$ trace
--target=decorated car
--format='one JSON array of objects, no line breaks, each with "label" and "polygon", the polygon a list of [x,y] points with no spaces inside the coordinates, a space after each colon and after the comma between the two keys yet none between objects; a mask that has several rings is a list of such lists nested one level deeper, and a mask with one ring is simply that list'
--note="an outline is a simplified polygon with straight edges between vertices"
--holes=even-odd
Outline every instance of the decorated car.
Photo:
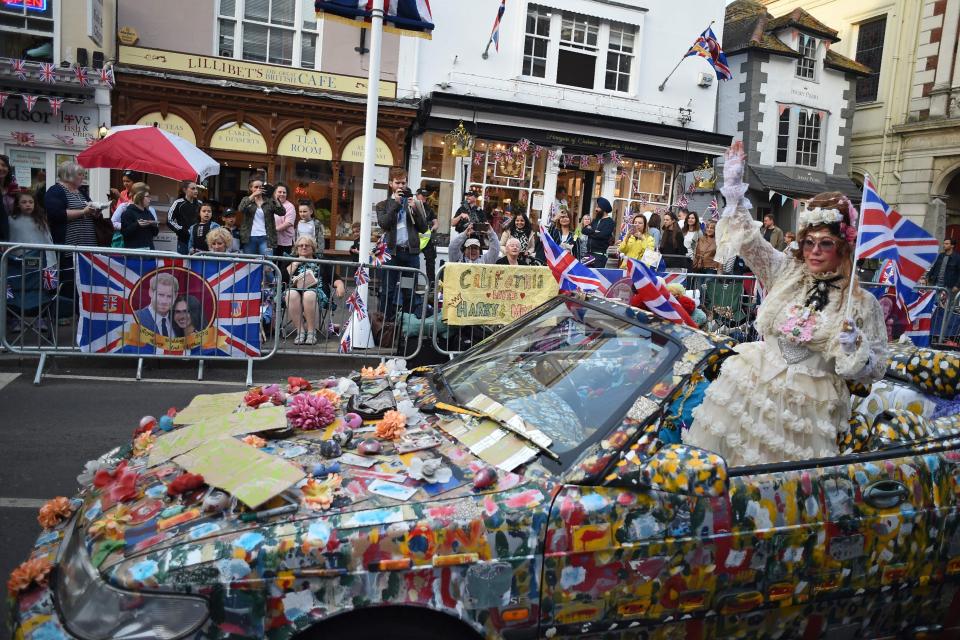
[{"label": "decorated car", "polygon": [[616,301],[559,296],[443,366],[409,370],[396,361],[364,369],[356,377],[289,381],[243,393],[199,396],[181,411],[143,420],[129,442],[85,466],[77,497],[51,499],[37,517],[43,530],[30,557],[7,581],[16,638],[506,638],[613,637],[774,638],[953,637],[960,631],[960,568],[958,355],[898,347],[885,381],[861,393],[857,413],[840,430],[836,457],[728,469],[718,455],[681,444],[690,412],[735,345],[721,338],[662,321]]}]

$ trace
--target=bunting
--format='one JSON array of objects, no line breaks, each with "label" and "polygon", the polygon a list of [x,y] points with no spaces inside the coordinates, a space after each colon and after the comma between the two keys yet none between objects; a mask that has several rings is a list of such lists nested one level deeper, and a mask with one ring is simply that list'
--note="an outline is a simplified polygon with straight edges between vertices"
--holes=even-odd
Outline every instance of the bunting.
[{"label": "bunting", "polygon": [[41,63],[41,74],[40,78],[42,82],[49,83],[55,83],[56,79],[56,70],[53,64],[44,62],[45,63]]},{"label": "bunting", "polygon": [[14,59],[10,61],[11,67],[11,71],[16,75],[18,79],[22,80],[26,80],[26,61],[22,59]]}]

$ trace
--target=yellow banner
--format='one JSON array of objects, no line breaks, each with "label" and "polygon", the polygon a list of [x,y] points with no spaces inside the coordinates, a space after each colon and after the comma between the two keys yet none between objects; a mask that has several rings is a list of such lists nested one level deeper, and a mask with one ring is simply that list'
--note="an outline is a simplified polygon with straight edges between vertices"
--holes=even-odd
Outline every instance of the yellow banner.
[{"label": "yellow banner", "polygon": [[193,349],[200,348],[204,350],[211,349],[218,349],[226,352],[229,348],[225,336],[212,326],[204,330],[196,332],[186,337],[167,337],[147,329],[136,323],[128,326],[124,334],[124,346],[152,346],[164,351],[188,353]]},{"label": "yellow banner", "polygon": [[531,267],[499,265],[447,263],[444,267],[443,290],[443,320],[450,325],[501,325],[509,323],[549,300],[558,294],[558,284],[547,267]]},{"label": "yellow banner", "polygon": [[[284,66],[272,65],[241,60],[121,45],[119,49],[119,64],[222,78],[258,84],[284,85],[307,89],[362,95],[367,94],[367,78],[363,77],[342,75]],[[391,99],[396,98],[396,82],[380,81],[379,92],[381,97]]]}]

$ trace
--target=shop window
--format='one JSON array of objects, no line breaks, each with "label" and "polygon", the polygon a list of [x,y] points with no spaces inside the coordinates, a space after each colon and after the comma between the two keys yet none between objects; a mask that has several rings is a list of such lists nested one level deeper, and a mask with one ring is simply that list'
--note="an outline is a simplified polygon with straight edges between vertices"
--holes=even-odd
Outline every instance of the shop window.
[{"label": "shop window", "polygon": [[423,180],[418,187],[430,190],[430,194],[427,198],[427,203],[437,216],[440,225],[434,235],[435,242],[439,246],[445,246],[449,244],[450,222],[453,213],[461,204],[454,201],[454,182],[434,180]]},{"label": "shop window", "polygon": [[312,0],[220,0],[218,28],[218,54],[222,56],[281,65],[316,69],[317,43],[317,26]]},{"label": "shop window", "polygon": [[9,2],[0,3],[0,57],[29,60],[39,62],[54,62],[54,0],[37,0],[32,2],[13,3]]},{"label": "shop window", "polygon": [[[341,161],[339,165],[335,214],[331,222],[333,231],[336,235],[336,248],[342,250],[348,249],[353,240],[351,228],[353,223],[361,221],[361,206],[363,167],[363,162]],[[374,182],[373,203],[387,199],[388,191],[388,185],[389,166],[375,166],[374,175]],[[378,229],[375,211],[370,211],[371,223],[371,228]]]},{"label": "shop window", "polygon": [[481,207],[490,214],[502,215],[508,205],[513,211],[521,210],[533,219],[538,219],[542,211],[550,205],[545,200],[542,187],[548,154],[543,153],[537,158],[531,151],[523,152],[514,144],[485,140],[477,140],[475,147],[475,159],[479,153],[480,163],[470,162],[469,184],[482,192]]},{"label": "shop window", "polygon": [[798,50],[802,57],[796,61],[796,76],[803,79],[816,80],[817,44],[817,39],[802,33],[799,36],[799,43]]},{"label": "shop window", "polygon": [[448,152],[446,143],[444,139],[444,134],[436,132],[427,132],[423,137],[422,165],[421,174],[422,178],[427,178],[447,180],[453,180],[455,176],[456,165],[458,159],[454,157]]},{"label": "shop window", "polygon": [[856,60],[869,67],[872,71],[871,75],[865,78],[857,78],[856,103],[863,103],[876,101],[878,97],[879,80],[887,19],[885,15],[881,17],[859,25],[856,55]]},{"label": "shop window", "polygon": [[335,195],[333,191],[333,163],[327,160],[306,160],[282,156],[279,161],[278,182],[284,182],[289,188],[288,198],[295,206],[305,201],[314,207],[316,219],[323,225],[327,249],[332,248],[333,240],[331,236],[333,229],[333,200]]}]

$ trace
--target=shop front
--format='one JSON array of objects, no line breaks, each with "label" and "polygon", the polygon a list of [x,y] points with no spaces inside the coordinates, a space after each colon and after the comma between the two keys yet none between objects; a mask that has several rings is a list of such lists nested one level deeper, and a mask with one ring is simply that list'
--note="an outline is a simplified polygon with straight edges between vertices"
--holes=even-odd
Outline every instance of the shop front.
[{"label": "shop front", "polygon": [[[482,192],[481,206],[497,219],[521,210],[535,223],[548,220],[563,203],[578,219],[592,212],[600,195],[612,202],[618,226],[628,212],[650,211],[673,206],[681,195],[678,174],[720,154],[729,141],[726,136],[674,127],[587,117],[567,111],[534,108],[516,104],[435,93],[422,109],[419,128],[412,138],[410,159],[411,183],[431,189],[444,234],[448,233],[451,214],[461,205],[462,195],[469,187]],[[467,149],[453,132],[461,121],[473,139]],[[534,111],[541,128],[531,128]]]},{"label": "shop front", "polygon": [[[267,92],[262,85],[248,87],[233,81],[224,86],[213,85],[201,75],[165,74],[161,77],[142,68],[144,57],[131,54],[128,47],[121,47],[121,56],[139,63],[119,66],[114,122],[152,124],[188,139],[221,163],[220,174],[207,181],[207,196],[221,207],[236,207],[246,194],[249,179],[261,176],[271,183],[286,183],[292,203],[309,201],[326,230],[328,253],[346,254],[353,240],[352,223],[359,222],[365,139],[364,135],[365,105],[356,99],[346,99],[354,90],[339,96],[332,86],[354,87],[362,80],[313,71],[281,76],[267,72],[281,67],[242,62],[283,84]],[[394,102],[395,83],[382,82],[376,153],[375,198],[385,198],[389,167],[404,163],[406,134],[417,112],[413,107]],[[178,185],[173,181],[150,179],[162,183],[159,208],[166,209],[177,196]],[[299,83],[328,88],[321,94],[293,88]],[[197,63],[208,77],[218,65]],[[176,95],[176,101],[157,101],[157,95]],[[216,60],[205,56],[191,56],[205,60]],[[161,64],[154,55],[150,64]]]}]

